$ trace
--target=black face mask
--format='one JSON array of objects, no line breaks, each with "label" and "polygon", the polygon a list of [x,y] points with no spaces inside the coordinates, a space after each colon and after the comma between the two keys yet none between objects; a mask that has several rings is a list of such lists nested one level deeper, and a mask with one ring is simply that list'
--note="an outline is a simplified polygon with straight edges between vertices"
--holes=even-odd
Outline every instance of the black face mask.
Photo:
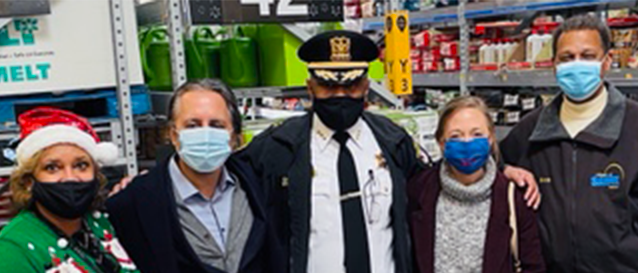
[{"label": "black face mask", "polygon": [[313,109],[323,123],[330,128],[336,131],[344,131],[353,126],[362,114],[364,109],[364,98],[354,98],[347,96],[343,97],[336,97],[321,99],[313,98]]},{"label": "black face mask", "polygon": [[32,200],[40,204],[52,213],[66,219],[76,219],[81,217],[88,213],[99,191],[99,181],[97,178],[89,182],[61,182],[49,183],[34,181],[32,189]]}]

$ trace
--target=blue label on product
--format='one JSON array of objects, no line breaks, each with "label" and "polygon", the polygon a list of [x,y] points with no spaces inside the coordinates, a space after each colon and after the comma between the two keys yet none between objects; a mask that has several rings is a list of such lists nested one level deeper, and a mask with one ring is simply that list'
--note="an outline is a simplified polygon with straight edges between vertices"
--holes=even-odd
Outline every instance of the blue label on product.
[{"label": "blue label on product", "polygon": [[591,177],[590,181],[592,187],[618,187],[620,183],[620,179],[619,175],[615,174],[596,174]]}]

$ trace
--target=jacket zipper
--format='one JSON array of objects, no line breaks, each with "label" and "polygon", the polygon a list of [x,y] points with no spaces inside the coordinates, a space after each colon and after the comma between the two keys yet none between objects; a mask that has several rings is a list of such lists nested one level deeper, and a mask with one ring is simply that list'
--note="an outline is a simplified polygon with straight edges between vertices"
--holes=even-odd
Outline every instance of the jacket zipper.
[{"label": "jacket zipper", "polygon": [[571,243],[574,255],[573,259],[574,261],[574,270],[577,264],[578,258],[577,260],[578,251],[576,245],[575,225],[576,221],[576,208],[577,180],[577,149],[577,145],[574,141],[573,145],[572,156],[572,189],[574,196],[570,197],[571,205],[571,216],[572,218],[570,223],[571,235]]}]

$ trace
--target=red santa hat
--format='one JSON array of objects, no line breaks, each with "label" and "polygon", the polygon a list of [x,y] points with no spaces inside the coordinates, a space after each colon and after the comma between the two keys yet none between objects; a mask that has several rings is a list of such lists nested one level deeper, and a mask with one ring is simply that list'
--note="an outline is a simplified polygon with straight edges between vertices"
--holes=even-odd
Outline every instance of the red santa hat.
[{"label": "red santa hat", "polygon": [[108,165],[113,163],[117,160],[118,154],[118,148],[113,143],[107,142],[100,142],[99,138],[88,121],[84,118],[77,115],[71,112],[59,109],[47,107],[39,107],[23,113],[18,117],[18,121],[21,131],[20,138],[21,140],[16,150],[16,157],[18,165],[24,164],[37,152],[54,145],[64,143],[73,144],[85,150],[99,165]]}]

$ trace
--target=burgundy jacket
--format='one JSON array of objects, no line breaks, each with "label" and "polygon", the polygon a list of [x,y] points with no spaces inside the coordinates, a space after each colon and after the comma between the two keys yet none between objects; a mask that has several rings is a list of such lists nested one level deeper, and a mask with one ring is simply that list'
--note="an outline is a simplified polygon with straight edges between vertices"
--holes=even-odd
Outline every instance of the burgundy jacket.
[{"label": "burgundy jacket", "polygon": [[[441,168],[440,163],[431,169],[422,171],[411,179],[408,185],[408,214],[415,257],[414,259],[417,272],[424,273],[434,273],[435,220],[437,200],[441,190],[439,173]],[[510,240],[512,232],[509,225],[508,180],[502,173],[498,171],[492,190],[492,201],[488,223],[482,273],[515,273],[513,257],[510,248]],[[535,214],[533,210],[527,207],[523,199],[523,193],[519,188],[515,194],[519,239],[519,251],[523,272],[527,273],[546,272],[541,251],[541,244]]]}]

